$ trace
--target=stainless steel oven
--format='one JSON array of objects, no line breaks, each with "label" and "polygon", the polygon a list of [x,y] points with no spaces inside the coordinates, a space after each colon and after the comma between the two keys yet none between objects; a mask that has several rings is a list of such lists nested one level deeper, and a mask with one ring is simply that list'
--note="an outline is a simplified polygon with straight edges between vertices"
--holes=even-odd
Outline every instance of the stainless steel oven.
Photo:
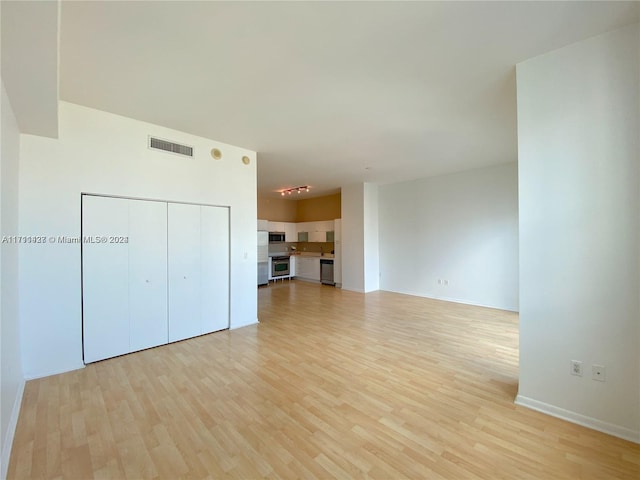
[{"label": "stainless steel oven", "polygon": [[279,256],[277,257],[272,257],[272,269],[271,274],[272,278],[276,278],[285,276],[289,276],[290,272],[290,256]]}]

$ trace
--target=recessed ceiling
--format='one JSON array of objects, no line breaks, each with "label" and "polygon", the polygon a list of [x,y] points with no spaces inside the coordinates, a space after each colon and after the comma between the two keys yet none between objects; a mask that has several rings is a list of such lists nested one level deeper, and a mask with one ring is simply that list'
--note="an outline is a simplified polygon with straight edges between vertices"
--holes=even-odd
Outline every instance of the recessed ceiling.
[{"label": "recessed ceiling", "polygon": [[638,2],[122,2],[73,2],[63,2],[61,16],[60,99],[256,150],[258,154],[258,193],[276,195],[279,190],[298,185],[312,185],[312,194],[331,193],[343,185],[359,182],[389,183],[515,161],[517,157],[516,126],[515,63],[639,20]]}]

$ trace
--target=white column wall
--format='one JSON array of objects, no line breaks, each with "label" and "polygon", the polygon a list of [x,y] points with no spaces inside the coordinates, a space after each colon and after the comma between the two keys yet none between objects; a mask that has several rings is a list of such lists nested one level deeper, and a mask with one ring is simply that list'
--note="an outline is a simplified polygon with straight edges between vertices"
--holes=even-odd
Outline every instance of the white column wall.
[{"label": "white column wall", "polygon": [[379,290],[379,274],[380,270],[379,263],[379,222],[378,199],[378,186],[374,184],[366,183],[363,186],[363,207],[364,261],[364,291],[369,292]]},{"label": "white column wall", "polygon": [[[0,478],[5,478],[10,454],[12,441],[17,421],[24,384],[20,344],[19,303],[19,245],[3,242],[0,246],[0,353],[1,357],[0,386],[0,445],[1,449],[0,470]],[[18,206],[19,188],[19,132],[17,122],[2,82],[1,101],[1,126],[0,203],[0,233],[2,237],[18,235],[19,210]]]},{"label": "white column wall", "polygon": [[[640,31],[637,24],[525,61],[517,66],[520,219],[520,366],[519,403],[625,438],[640,441],[640,306],[638,300],[640,289],[640,119]],[[592,380],[593,364],[606,366],[606,382]],[[583,361],[583,377],[569,375],[570,360]]]},{"label": "white column wall", "polygon": [[355,184],[342,187],[341,196],[342,236],[342,289],[360,292],[365,292],[365,259],[364,254],[365,250],[364,215],[364,184]]}]

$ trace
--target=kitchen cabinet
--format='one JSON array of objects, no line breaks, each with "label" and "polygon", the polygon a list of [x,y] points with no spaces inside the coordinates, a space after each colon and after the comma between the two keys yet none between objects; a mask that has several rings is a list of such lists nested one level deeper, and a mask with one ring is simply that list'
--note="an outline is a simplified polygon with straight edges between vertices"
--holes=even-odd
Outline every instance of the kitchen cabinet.
[{"label": "kitchen cabinet", "polygon": [[107,243],[82,243],[83,359],[88,363],[226,328],[229,322],[229,208],[82,195],[82,236],[97,238],[107,235]]},{"label": "kitchen cabinet", "polygon": [[331,234],[327,234],[334,231],[334,221],[319,221],[317,222],[302,222],[297,224],[298,237],[298,241],[303,242],[331,242]]},{"label": "kitchen cabinet", "polygon": [[268,221],[268,230],[271,232],[285,232],[285,242],[298,242],[297,236],[296,223],[290,222],[278,222]]},{"label": "kitchen cabinet", "polygon": [[283,222],[279,222],[269,221],[268,223],[270,232],[285,232],[285,223]]},{"label": "kitchen cabinet", "polygon": [[326,232],[333,231],[334,229],[334,223],[333,219],[328,221],[324,221],[316,222],[316,229],[317,231]]},{"label": "kitchen cabinet", "polygon": [[309,242],[325,242],[326,233],[325,232],[317,231],[313,231],[309,233]]},{"label": "kitchen cabinet", "polygon": [[303,280],[320,281],[320,257],[304,256],[296,256],[296,277]]},{"label": "kitchen cabinet", "polygon": [[285,242],[334,242],[334,220],[325,221],[305,222],[282,222],[258,220],[259,231],[263,229],[272,232],[285,232]]},{"label": "kitchen cabinet", "polygon": [[296,256],[295,255],[291,255],[293,256],[290,256],[290,277],[294,277],[296,276],[297,266]]},{"label": "kitchen cabinet", "polygon": [[288,242],[296,242],[298,241],[297,234],[297,228],[295,223],[287,222],[284,223],[285,241]]}]

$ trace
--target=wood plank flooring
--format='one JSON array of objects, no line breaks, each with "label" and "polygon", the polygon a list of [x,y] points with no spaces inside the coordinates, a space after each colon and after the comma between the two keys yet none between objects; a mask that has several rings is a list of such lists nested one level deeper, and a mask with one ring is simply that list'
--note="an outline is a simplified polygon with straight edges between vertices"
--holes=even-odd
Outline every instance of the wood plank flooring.
[{"label": "wood plank flooring", "polygon": [[259,289],[260,324],[229,332],[225,331],[89,365],[83,370],[27,382],[9,468],[9,479],[51,478],[82,479],[268,478],[483,479],[640,479],[640,446],[514,405],[518,374],[518,316],[513,313],[382,292],[360,294],[294,280]]}]

